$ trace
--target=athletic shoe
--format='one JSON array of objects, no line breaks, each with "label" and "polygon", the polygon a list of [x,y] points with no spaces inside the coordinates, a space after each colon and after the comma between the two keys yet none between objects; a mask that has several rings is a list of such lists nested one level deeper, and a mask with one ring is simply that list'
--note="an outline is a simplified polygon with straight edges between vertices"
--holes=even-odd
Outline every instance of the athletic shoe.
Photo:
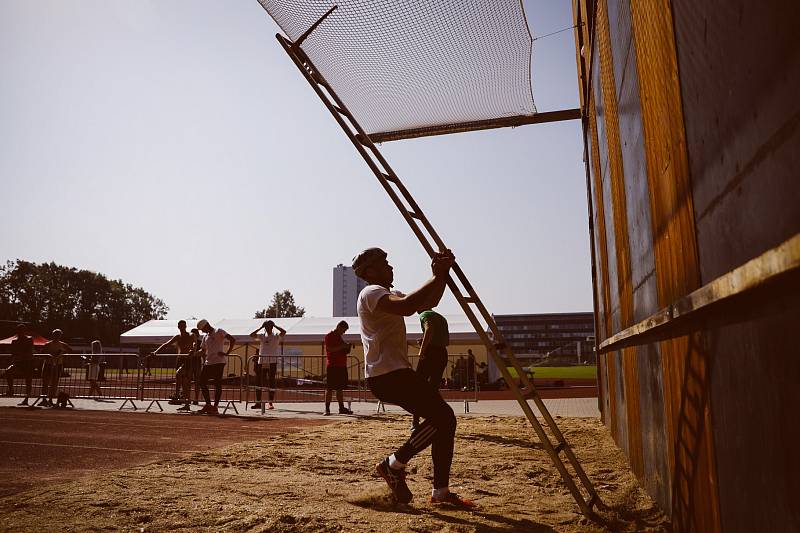
[{"label": "athletic shoe", "polygon": [[349,409],[345,408],[341,408],[340,410],[339,408],[339,414],[351,415],[354,413]]},{"label": "athletic shoe", "polygon": [[200,410],[196,411],[196,413],[201,414],[207,414],[211,412],[212,406],[207,404],[206,403]]},{"label": "athletic shoe", "polygon": [[328,410],[326,410],[323,415],[324,416],[330,416],[331,414],[332,413]]},{"label": "athletic shoe", "polygon": [[430,502],[433,505],[448,505],[456,507],[469,509],[477,507],[477,504],[471,500],[462,498],[457,494],[453,492],[449,492],[445,497],[437,498],[431,495]]},{"label": "athletic shoe", "polygon": [[270,402],[268,405],[267,409],[272,410],[274,409],[274,407],[273,403]]},{"label": "athletic shoe", "polygon": [[216,406],[210,406],[209,409],[208,414],[219,414],[218,407]]},{"label": "athletic shoe", "polygon": [[187,404],[182,407],[178,408],[177,411],[184,412],[191,412],[191,409],[189,404]]},{"label": "athletic shoe", "polygon": [[249,408],[254,409],[261,409],[261,403],[255,403]]},{"label": "athletic shoe", "polygon": [[391,490],[394,497],[397,502],[406,504],[412,501],[413,496],[405,481],[406,473],[404,469],[397,470],[390,467],[388,457],[376,465],[376,470],[381,477],[385,480]]},{"label": "athletic shoe", "polygon": [[195,406],[199,405],[199,404],[198,400],[194,400],[193,402],[192,400],[192,405],[196,405]]},{"label": "athletic shoe", "polygon": [[169,405],[181,405],[184,403],[181,399],[175,398],[171,398],[168,402]]}]

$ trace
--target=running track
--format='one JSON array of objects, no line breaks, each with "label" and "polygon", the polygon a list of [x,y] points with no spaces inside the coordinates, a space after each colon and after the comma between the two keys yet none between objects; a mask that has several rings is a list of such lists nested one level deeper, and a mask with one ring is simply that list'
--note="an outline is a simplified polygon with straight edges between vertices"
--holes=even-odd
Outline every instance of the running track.
[{"label": "running track", "polygon": [[14,408],[5,407],[0,410],[0,497],[12,495],[35,486],[72,480],[85,474],[118,469],[227,445],[301,430],[305,427],[330,423],[322,420],[302,419],[273,419],[142,413]]}]

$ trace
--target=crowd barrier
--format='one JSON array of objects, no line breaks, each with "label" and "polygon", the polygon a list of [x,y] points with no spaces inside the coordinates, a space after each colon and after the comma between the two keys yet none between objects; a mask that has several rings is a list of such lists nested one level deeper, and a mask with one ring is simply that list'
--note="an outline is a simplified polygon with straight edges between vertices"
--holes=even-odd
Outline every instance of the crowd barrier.
[{"label": "crowd barrier", "polygon": [[[182,375],[189,380],[189,400],[203,402],[199,382],[201,366],[200,358],[181,360],[183,375],[177,372],[178,354],[147,355],[115,354],[67,354],[55,365],[47,356],[35,355],[30,374],[33,404],[41,402],[49,395],[45,387],[55,392],[64,391],[72,398],[104,400],[124,400],[119,409],[139,409],[142,402],[148,403],[146,410],[157,408],[163,411],[161,402],[184,398]],[[224,412],[231,408],[238,413],[237,403],[244,403],[245,407],[261,398],[262,407],[266,402],[282,403],[324,402],[327,359],[325,355],[285,355],[273,357],[269,360],[254,355],[245,360],[237,355],[229,355],[223,376],[221,402]],[[443,398],[448,401],[464,401],[465,412],[469,412],[469,403],[478,401],[479,373],[474,360],[462,354],[449,354],[440,389]],[[355,356],[348,356],[347,367],[349,380],[343,396],[349,406],[352,402],[377,402],[379,411],[383,406],[368,392],[363,375],[363,365]],[[11,354],[0,354],[0,395],[21,397],[25,394],[26,380],[23,374],[13,367],[10,371],[14,384],[14,391],[9,391],[6,373],[12,362]],[[412,367],[416,368],[419,356],[409,356]],[[266,364],[258,366],[259,360]]]},{"label": "crowd barrier", "polygon": [[[245,403],[261,403],[263,413],[265,402],[280,403],[324,402],[326,387],[327,358],[323,355],[282,355],[280,356],[253,356],[248,359],[245,377]],[[347,361],[348,383],[347,388],[343,389],[344,400],[350,405],[353,401],[364,401],[366,397],[361,363],[355,356],[348,356]]]}]

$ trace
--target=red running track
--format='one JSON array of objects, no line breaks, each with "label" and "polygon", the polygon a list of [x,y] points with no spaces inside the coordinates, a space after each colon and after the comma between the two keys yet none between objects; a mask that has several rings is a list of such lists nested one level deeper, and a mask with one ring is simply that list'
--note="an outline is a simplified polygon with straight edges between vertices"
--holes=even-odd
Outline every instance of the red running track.
[{"label": "red running track", "polygon": [[68,481],[86,474],[125,468],[136,465],[246,441],[299,431],[306,427],[330,423],[324,420],[272,418],[272,419],[143,413],[64,410],[48,410],[36,408],[12,408],[0,408],[0,447],[2,454],[0,465],[0,497],[8,496],[33,487]]}]

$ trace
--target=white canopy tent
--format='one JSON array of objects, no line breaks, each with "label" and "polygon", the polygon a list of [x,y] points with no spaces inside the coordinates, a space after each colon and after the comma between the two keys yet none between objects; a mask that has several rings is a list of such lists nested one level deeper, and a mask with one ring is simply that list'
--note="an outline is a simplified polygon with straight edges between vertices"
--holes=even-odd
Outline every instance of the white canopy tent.
[{"label": "white canopy tent", "polygon": [[[345,320],[350,326],[343,340],[352,343],[360,343],[360,323],[358,317],[295,317],[291,318],[271,318],[275,323],[287,331],[286,344],[302,344],[321,343],[325,335],[336,327],[340,320]],[[120,335],[120,345],[151,345],[165,342],[178,332],[177,326],[178,320],[151,320]],[[216,320],[208,319],[212,326],[223,329],[233,336],[239,344],[255,343],[249,334],[261,326],[266,319],[246,319],[224,318]],[[444,315],[449,325],[451,343],[478,343],[482,342],[465,315]],[[419,318],[415,315],[405,318],[408,342],[414,342],[422,337],[422,331]],[[195,327],[197,320],[186,320],[188,329]]]}]

